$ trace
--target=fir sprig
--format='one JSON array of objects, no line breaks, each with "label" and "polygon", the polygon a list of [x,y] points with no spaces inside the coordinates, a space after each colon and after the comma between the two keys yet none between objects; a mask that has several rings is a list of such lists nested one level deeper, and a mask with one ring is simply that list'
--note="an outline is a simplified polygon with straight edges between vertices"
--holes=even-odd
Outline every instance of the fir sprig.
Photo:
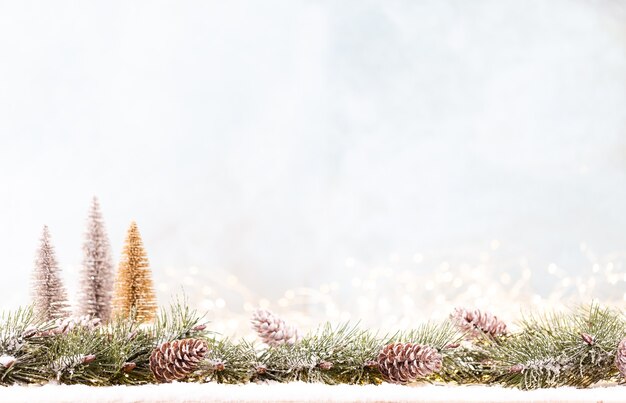
[{"label": "fir sprig", "polygon": [[110,384],[125,384],[130,385],[147,383],[151,381],[152,376],[149,370],[149,358],[152,350],[155,344],[155,337],[151,330],[140,326],[135,322],[130,321],[117,317],[106,327],[101,330],[107,340],[108,349],[104,352],[110,359],[106,368],[108,375]]},{"label": "fir sprig", "polygon": [[490,352],[493,360],[497,363],[494,369],[494,380],[505,385],[527,389],[562,386],[586,387],[601,380],[612,380],[617,374],[617,369],[614,364],[616,350],[620,339],[626,334],[626,323],[622,314],[617,311],[594,304],[588,306],[580,307],[569,313],[561,313],[530,317],[521,322],[522,330],[508,339],[505,343],[495,344]]},{"label": "fir sprig", "polygon": [[65,334],[49,336],[47,360],[49,364],[42,371],[47,374],[49,380],[67,384],[74,384],[107,385],[109,380],[106,368],[110,360],[110,355],[104,354],[107,350],[106,339],[101,333],[78,327]]},{"label": "fir sprig", "polygon": [[0,355],[4,361],[0,368],[0,384],[29,383],[38,383],[46,380],[46,376],[41,370],[47,364],[47,346],[40,334],[52,327],[52,322],[44,321],[34,313],[33,307],[19,309],[12,313],[3,313],[0,322]]},{"label": "fir sprig", "polygon": [[190,309],[185,298],[177,299],[170,305],[168,309],[162,307],[154,322],[153,332],[158,344],[179,339],[190,337],[207,337],[209,333],[206,329],[206,324],[203,320],[205,315],[199,315],[196,310]]},{"label": "fir sprig", "polygon": [[378,337],[355,326],[344,324],[336,327],[326,324],[317,331],[306,335],[299,342],[292,345],[286,344],[270,348],[261,355],[260,360],[267,367],[267,371],[262,378],[285,382],[291,381],[322,382],[330,384],[345,383],[380,383],[382,379],[374,364],[376,356],[384,344]]},{"label": "fir sprig", "polygon": [[209,351],[202,364],[194,376],[191,380],[197,380],[201,382],[209,382],[214,381],[220,383],[245,383],[250,381],[254,376],[256,372],[257,355],[252,345],[243,340],[237,344],[228,339],[212,338],[207,340],[209,347]]},{"label": "fir sprig", "polygon": [[424,345],[436,349],[443,362],[441,370],[421,380],[440,382],[498,384],[525,389],[565,386],[586,387],[600,381],[620,381],[621,377],[615,365],[617,346],[626,334],[626,321],[622,313],[595,304],[564,313],[530,316],[519,322],[519,330],[500,337],[468,340],[449,322],[432,322],[389,336],[362,329],[358,325],[344,324],[337,326],[325,324],[293,344],[259,347],[244,341],[233,341],[208,332],[202,318],[183,301],[177,301],[159,314],[153,324],[141,324],[131,318],[117,317],[107,324],[96,328],[82,324],[60,330],[57,323],[39,320],[30,308],[3,315],[0,324],[0,385],[55,382],[70,384],[105,385],[136,385],[157,382],[150,365],[150,354],[165,342],[187,339],[201,339],[207,347],[198,365],[190,370],[186,382],[242,383],[271,380],[281,382],[300,381],[333,384],[376,384],[384,382],[376,360],[383,347],[393,343],[410,343]]}]

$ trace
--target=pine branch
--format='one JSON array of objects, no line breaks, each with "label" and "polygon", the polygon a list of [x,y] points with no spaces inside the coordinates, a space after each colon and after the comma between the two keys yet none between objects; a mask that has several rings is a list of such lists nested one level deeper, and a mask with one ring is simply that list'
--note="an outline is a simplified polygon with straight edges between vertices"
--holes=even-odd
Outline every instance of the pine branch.
[{"label": "pine branch", "polygon": [[620,340],[626,332],[626,323],[621,313],[607,308],[602,308],[595,304],[587,307],[581,307],[569,314],[551,314],[527,319],[522,322],[522,331],[510,337],[506,343],[494,345],[491,352],[493,359],[497,364],[494,368],[494,380],[500,383],[525,389],[564,386],[587,387],[598,381],[616,379],[618,372],[614,363],[617,346]]},{"label": "pine branch", "polygon": [[420,325],[416,328],[405,332],[401,332],[392,338],[393,341],[402,342],[411,342],[430,346],[440,351],[444,351],[451,345],[459,343],[462,338],[462,334],[459,333],[451,323],[446,321],[441,323],[433,322],[427,322]]},{"label": "pine branch", "polygon": [[270,348],[261,354],[260,361],[267,369],[265,373],[259,376],[260,379],[270,379],[283,382],[288,381],[323,382],[331,384],[344,383],[380,383],[382,379],[375,363],[376,356],[385,342],[368,332],[346,324],[333,328],[329,323],[316,332],[307,335],[299,342],[293,345],[286,344]]},{"label": "pine branch", "polygon": [[169,307],[169,309],[162,308],[156,318],[152,328],[157,345],[168,341],[192,337],[197,338],[207,338],[209,333],[206,329],[207,325],[204,319],[204,315],[199,315],[197,311],[190,309],[185,298],[183,297],[174,301]]},{"label": "pine branch", "polygon": [[435,374],[431,378],[432,380],[446,383],[467,384],[489,383],[492,364],[488,353],[484,348],[474,345],[471,346],[463,343],[452,343],[441,351],[443,358],[443,365],[441,371]]},{"label": "pine branch", "polygon": [[106,372],[110,384],[123,384],[132,385],[149,383],[152,379],[152,375],[149,369],[149,359],[151,352],[155,346],[155,340],[154,335],[151,329],[141,328],[137,322],[126,320],[118,317],[105,328],[101,329],[107,341],[107,349],[102,351],[102,355],[108,357],[107,364],[102,370]]},{"label": "pine branch", "polygon": [[213,338],[205,340],[209,343],[209,352],[199,369],[188,381],[207,382],[214,381],[220,383],[246,383],[253,379],[257,370],[257,354],[252,345],[242,340],[238,343],[234,343],[228,339],[222,339]]},{"label": "pine branch", "polygon": [[47,348],[41,337],[41,333],[51,328],[52,324],[43,322],[40,317],[36,316],[32,307],[28,307],[12,313],[3,314],[0,320],[0,357],[2,361],[0,365],[0,383],[5,385],[17,383],[23,384],[44,382],[46,378],[40,369],[46,366],[47,360]]},{"label": "pine branch", "polygon": [[[413,330],[390,336],[383,336],[346,324],[336,327],[327,324],[316,332],[307,335],[299,342],[292,345],[283,345],[270,348],[263,353],[260,358],[267,370],[259,379],[270,379],[284,382],[290,381],[322,382],[332,384],[345,383],[354,384],[381,383],[383,380],[376,361],[378,355],[384,346],[394,342],[408,342],[430,346],[441,352],[449,367],[448,371],[442,375],[446,379],[459,372],[449,347],[460,340],[461,336],[450,323],[445,322],[440,324],[434,323],[427,323]],[[441,374],[432,378],[442,379]]]},{"label": "pine branch", "polygon": [[[599,381],[623,381],[616,364],[616,351],[626,332],[626,321],[620,312],[595,305],[580,308],[570,313],[528,317],[520,323],[521,330],[501,337],[487,337],[483,340],[463,341],[464,336],[449,322],[424,324],[414,329],[389,336],[382,335],[347,324],[336,326],[326,324],[293,344],[286,343],[260,349],[244,341],[236,342],[218,337],[208,332],[200,316],[180,300],[162,310],[152,325],[142,324],[133,318],[118,317],[104,326],[94,327],[91,323],[73,319],[60,324],[37,317],[31,308],[4,315],[0,323],[0,384],[57,382],[68,384],[105,385],[135,385],[165,381],[239,383],[270,380],[281,382],[294,381],[363,384],[383,382],[382,368],[388,381],[403,383],[422,380],[439,382],[499,384],[526,389],[563,386],[587,387]],[[151,369],[149,358],[161,350],[158,364]],[[191,361],[184,357],[187,346],[195,346]],[[173,368],[167,377],[158,377],[155,371]]]}]

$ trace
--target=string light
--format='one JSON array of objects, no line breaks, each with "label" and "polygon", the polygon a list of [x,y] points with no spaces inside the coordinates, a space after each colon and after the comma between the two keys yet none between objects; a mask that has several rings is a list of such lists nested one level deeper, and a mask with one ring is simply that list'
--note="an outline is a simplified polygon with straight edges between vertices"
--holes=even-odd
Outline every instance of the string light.
[{"label": "string light", "polygon": [[457,306],[474,306],[493,311],[506,320],[519,319],[520,311],[533,304],[535,309],[557,309],[591,301],[596,297],[601,297],[601,302],[611,305],[623,305],[626,295],[623,291],[626,275],[622,262],[626,260],[626,253],[616,253],[603,257],[595,255],[587,243],[581,241],[579,249],[582,258],[588,260],[588,268],[573,275],[565,267],[553,262],[535,262],[531,265],[527,257],[504,258],[503,243],[494,239],[487,244],[485,250],[455,261],[450,252],[439,257],[431,253],[427,257],[420,252],[409,255],[392,254],[384,266],[369,267],[352,257],[346,257],[342,270],[333,281],[282,290],[274,300],[258,292],[255,285],[221,268],[210,269],[194,266],[178,269],[170,267],[163,271],[163,278],[156,276],[161,302],[170,298],[173,278],[182,279],[190,305],[206,312],[214,330],[225,335],[250,334],[249,315],[256,308],[273,309],[304,329],[312,328],[325,321],[340,322],[359,319],[361,326],[386,330],[410,327],[427,319],[440,319]]}]

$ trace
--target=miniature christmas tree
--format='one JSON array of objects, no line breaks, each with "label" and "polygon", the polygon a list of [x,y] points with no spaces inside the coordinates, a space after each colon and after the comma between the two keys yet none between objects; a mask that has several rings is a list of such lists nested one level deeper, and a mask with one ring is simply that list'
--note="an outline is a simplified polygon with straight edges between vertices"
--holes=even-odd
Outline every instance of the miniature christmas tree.
[{"label": "miniature christmas tree", "polygon": [[111,249],[103,221],[98,200],[94,197],[88,219],[86,236],[83,248],[84,256],[81,277],[81,285],[79,305],[81,315],[86,315],[108,321],[111,315],[111,306],[113,290],[113,265],[111,255]]},{"label": "miniature christmas tree", "polygon": [[134,319],[140,322],[148,322],[153,320],[157,310],[156,299],[148,261],[136,223],[132,222],[127,234],[126,242],[124,247],[122,259],[120,263],[117,275],[115,287],[115,295],[114,302],[116,314],[127,318],[134,315]]},{"label": "miniature christmas tree", "polygon": [[34,285],[33,294],[35,312],[44,320],[52,320],[62,318],[68,316],[68,310],[67,295],[60,276],[60,271],[50,239],[48,227],[44,225],[40,247],[37,252],[33,281]]}]

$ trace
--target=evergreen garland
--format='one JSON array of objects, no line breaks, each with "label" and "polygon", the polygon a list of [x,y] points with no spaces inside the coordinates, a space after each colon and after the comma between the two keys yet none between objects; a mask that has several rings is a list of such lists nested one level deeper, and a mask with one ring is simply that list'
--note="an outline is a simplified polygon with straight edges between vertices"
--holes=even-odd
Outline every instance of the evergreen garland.
[{"label": "evergreen garland", "polygon": [[[167,368],[168,345],[180,346],[191,355],[174,354],[171,370],[183,375],[179,382],[200,382],[241,383],[265,381],[289,382],[294,381],[359,384],[377,384],[399,378],[383,376],[379,361],[381,352],[386,351],[384,358],[385,371],[407,368],[419,375],[415,381],[475,384],[496,384],[524,389],[565,386],[586,387],[600,381],[624,382],[619,365],[625,360],[623,348],[617,350],[626,335],[626,320],[621,312],[596,305],[582,306],[571,312],[527,317],[519,323],[520,329],[497,337],[467,338],[467,331],[460,331],[452,319],[438,323],[426,323],[412,330],[391,335],[382,335],[347,324],[339,326],[324,325],[292,344],[287,343],[271,346],[221,338],[209,331],[199,315],[184,303],[178,302],[159,314],[152,325],[141,324],[134,312],[128,317],[118,316],[106,324],[95,327],[85,320],[58,332],[59,322],[37,316],[32,308],[22,309],[3,316],[0,325],[0,385],[51,383],[97,385],[137,385],[159,382],[149,366],[154,350],[161,349],[160,368]],[[397,364],[390,348],[412,345],[422,346],[441,362],[436,372],[423,371],[423,366],[434,363],[420,363],[421,356],[399,353]]]}]

